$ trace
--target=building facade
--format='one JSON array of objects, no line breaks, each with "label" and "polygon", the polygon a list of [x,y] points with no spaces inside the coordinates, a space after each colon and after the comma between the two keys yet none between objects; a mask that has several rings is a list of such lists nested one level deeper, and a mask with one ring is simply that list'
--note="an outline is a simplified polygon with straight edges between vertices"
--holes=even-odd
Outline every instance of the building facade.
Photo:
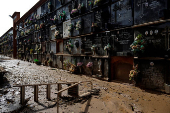
[{"label": "building facade", "polygon": [[13,51],[13,28],[12,26],[9,30],[0,37],[0,53],[6,55],[10,57],[12,57]]},{"label": "building facade", "polygon": [[[144,1],[138,0],[124,0],[126,1],[118,0],[41,0],[36,4],[26,13],[14,23],[14,28],[16,35],[14,35],[16,42],[16,52],[12,52],[20,59],[36,63],[67,70],[74,73],[81,74],[86,74],[101,79],[111,81],[116,80],[125,82],[129,82],[130,75],[139,84],[147,88],[153,88],[153,89],[170,91],[170,78],[169,71],[170,67],[169,63],[170,59],[170,54],[169,21],[170,6],[168,0],[148,0]],[[132,68],[136,66],[136,70]]]}]

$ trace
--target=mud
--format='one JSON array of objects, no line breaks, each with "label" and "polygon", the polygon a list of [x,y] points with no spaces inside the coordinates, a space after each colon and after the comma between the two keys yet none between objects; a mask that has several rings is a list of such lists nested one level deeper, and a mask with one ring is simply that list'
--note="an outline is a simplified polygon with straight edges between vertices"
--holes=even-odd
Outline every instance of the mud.
[{"label": "mud", "polygon": [[[39,86],[39,103],[34,102],[34,91],[33,87],[26,87],[26,99],[30,98],[26,106],[21,108],[21,105],[19,104],[20,98],[20,89],[12,86],[15,84],[35,84],[46,83],[67,82],[72,81],[76,82],[83,81],[89,81],[89,80],[93,82],[94,88],[100,89],[99,95],[93,95],[85,99],[80,100],[82,101],[76,101],[73,97],[71,101],[72,103],[68,105],[66,101],[68,97],[66,90],[62,95],[66,99],[60,100],[59,112],[63,113],[134,113],[170,113],[170,95],[159,92],[152,91],[139,88],[127,83],[123,83],[109,82],[103,81],[93,78],[89,76],[81,75],[83,76],[72,74],[66,71],[48,67],[40,65],[40,66],[35,64],[24,61],[13,59],[7,58],[9,57],[0,56],[0,66],[5,67],[3,68],[10,73],[6,73],[5,76],[9,82],[7,82],[3,85],[1,85],[0,92],[0,112],[10,112],[15,110],[15,112],[27,112],[34,113],[32,112],[47,113],[56,113],[57,110],[56,105],[56,99],[57,95],[55,93],[57,90],[57,86],[52,84],[51,89],[51,101],[46,100],[46,86]],[[90,84],[81,84],[80,87],[80,94],[81,94],[90,90]],[[67,87],[67,85],[63,85],[62,88]]]}]

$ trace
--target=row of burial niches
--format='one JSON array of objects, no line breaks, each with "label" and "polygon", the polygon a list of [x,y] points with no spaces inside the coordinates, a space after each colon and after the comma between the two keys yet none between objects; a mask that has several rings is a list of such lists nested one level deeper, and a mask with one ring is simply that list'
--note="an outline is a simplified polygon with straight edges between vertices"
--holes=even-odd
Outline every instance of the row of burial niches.
[{"label": "row of burial niches", "polygon": [[169,49],[170,45],[169,33],[170,29],[169,28],[169,23],[165,23],[163,24],[157,25],[139,28],[134,30],[135,34],[135,39],[133,43],[131,45],[132,51],[133,51],[135,56],[138,56],[137,60],[135,57],[134,64],[135,66],[138,65],[139,75],[137,78],[137,81],[141,83],[145,86],[145,87],[154,89],[163,90],[165,89],[165,83],[169,84],[170,79],[169,78],[169,61],[170,53]]},{"label": "row of burial niches", "polygon": [[[132,26],[134,24],[139,24],[153,21],[168,18],[166,13],[168,12],[168,5],[167,1],[163,0],[148,0],[144,2],[145,1],[138,0],[134,1],[130,0],[124,1],[112,1],[111,5],[109,4],[102,6],[99,8],[93,8],[92,12],[85,13],[84,15],[81,15],[73,17],[73,15],[77,15],[78,11],[74,8],[79,6],[74,4],[76,3],[70,3],[72,7],[72,10],[70,10],[68,5],[62,7],[49,14],[34,15],[30,16],[26,21],[25,19],[25,29],[23,29],[19,31],[22,36],[32,33],[34,31],[38,32],[39,31],[40,31],[47,34],[49,33],[42,31],[45,29],[50,29],[50,27],[50,26],[54,26],[51,29],[53,29],[52,33],[55,33],[55,38],[64,38],[72,36],[76,36],[93,32],[97,32],[110,30],[116,28],[128,26]],[[77,4],[84,3],[82,4],[86,4],[89,2],[85,1],[78,1]],[[89,5],[83,5],[84,9],[88,9]],[[99,3],[95,3],[95,5],[99,5]],[[159,9],[160,10],[155,10],[155,9]],[[133,13],[133,9],[134,7],[134,11]]]},{"label": "row of burial niches", "polygon": [[[111,54],[109,55],[116,56],[132,56],[132,55],[140,57],[169,57],[169,37],[168,39],[169,33],[168,34],[169,28],[165,26],[169,23],[167,23],[155,26],[145,27],[133,29],[128,29],[120,30],[109,32],[99,33],[92,35],[84,36],[76,38],[72,38],[64,39],[63,41],[59,42],[48,42],[49,44],[44,45],[46,46],[50,46],[51,44],[51,47],[45,47],[47,48],[51,48],[51,50],[55,53],[59,52],[63,52],[66,54],[83,54],[90,55],[105,56]],[[18,47],[22,44],[28,45],[30,44],[34,44],[34,45],[42,43],[43,41],[41,43],[42,38],[46,37],[49,38],[48,36],[42,36],[42,37],[38,34],[36,35],[30,35],[26,37],[18,39]],[[55,46],[57,46],[59,50],[56,50]],[[52,37],[55,34],[51,34]]]}]

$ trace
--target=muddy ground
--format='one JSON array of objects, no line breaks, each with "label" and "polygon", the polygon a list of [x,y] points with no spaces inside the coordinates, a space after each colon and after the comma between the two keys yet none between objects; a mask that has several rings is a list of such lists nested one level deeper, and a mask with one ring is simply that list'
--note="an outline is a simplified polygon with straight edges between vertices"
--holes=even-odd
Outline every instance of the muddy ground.
[{"label": "muddy ground", "polygon": [[[59,111],[62,113],[134,113],[170,113],[170,95],[159,92],[148,90],[146,90],[139,88],[127,83],[122,83],[110,82],[102,81],[85,75],[81,75],[83,76],[72,74],[66,71],[48,67],[40,65],[40,66],[36,65],[36,64],[24,61],[8,58],[9,57],[0,56],[0,66],[4,67],[8,73],[4,76],[8,78],[3,80],[7,82],[0,87],[0,112],[23,112],[21,113],[27,112],[34,113],[32,112],[43,113],[56,113],[57,109],[56,104],[56,100],[57,96],[55,93],[57,90],[57,85],[51,85],[51,101],[46,100],[46,86],[39,86],[39,103],[34,102],[34,91],[33,87],[26,87],[26,93],[25,99],[30,98],[28,102],[24,108],[19,104],[20,100],[20,89],[12,86],[15,84],[32,84],[49,83],[64,82],[68,82],[75,81],[73,82],[86,81],[92,81],[94,88],[100,90],[99,95],[92,95],[91,97],[77,98],[72,98],[68,96],[66,91],[62,93],[63,98],[60,101]],[[90,84],[81,84],[79,88],[80,88],[80,95],[90,90]],[[68,86],[66,85],[62,85],[63,88]]]}]

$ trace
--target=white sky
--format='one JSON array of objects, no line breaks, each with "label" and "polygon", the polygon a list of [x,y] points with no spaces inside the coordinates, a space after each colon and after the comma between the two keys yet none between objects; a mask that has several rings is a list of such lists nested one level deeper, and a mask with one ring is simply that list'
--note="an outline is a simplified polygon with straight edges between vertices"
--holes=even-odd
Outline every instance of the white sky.
[{"label": "white sky", "polygon": [[16,10],[16,12],[20,12],[20,17],[22,17],[28,10],[32,8],[32,6],[33,6],[40,0],[1,0],[0,5],[0,37],[8,30],[12,27],[13,27],[13,21],[11,17],[9,17],[9,15],[13,16],[12,15]]}]

